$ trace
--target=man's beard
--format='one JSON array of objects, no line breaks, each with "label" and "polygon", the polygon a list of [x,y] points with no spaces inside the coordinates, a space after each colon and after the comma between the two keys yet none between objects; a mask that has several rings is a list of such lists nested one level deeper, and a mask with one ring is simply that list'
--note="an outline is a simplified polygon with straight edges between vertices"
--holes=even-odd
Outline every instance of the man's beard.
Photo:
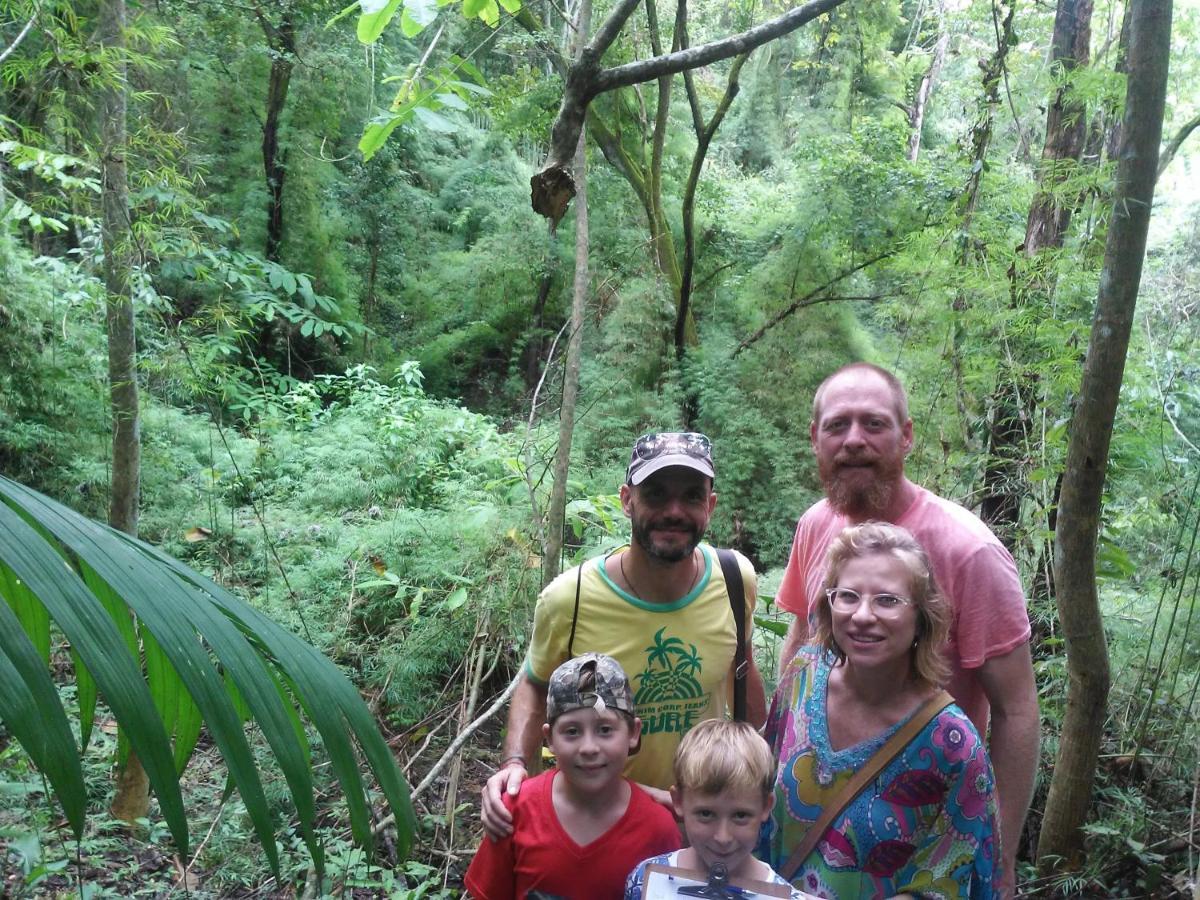
[{"label": "man's beard", "polygon": [[[662,562],[671,563],[679,562],[691,556],[704,535],[689,524],[672,521],[652,522],[634,519],[631,523],[632,536],[634,541],[651,557]],[[654,543],[651,532],[655,525],[680,526],[687,528],[693,537],[683,546],[662,547]]]},{"label": "man's beard", "polygon": [[[892,466],[876,460],[870,473],[870,479],[864,484],[860,477],[853,477],[853,472],[845,473],[837,463],[829,467],[819,465],[819,473],[829,505],[836,513],[858,521],[874,518],[881,518],[888,510],[903,472],[902,466]],[[843,477],[850,473],[851,477]]]}]

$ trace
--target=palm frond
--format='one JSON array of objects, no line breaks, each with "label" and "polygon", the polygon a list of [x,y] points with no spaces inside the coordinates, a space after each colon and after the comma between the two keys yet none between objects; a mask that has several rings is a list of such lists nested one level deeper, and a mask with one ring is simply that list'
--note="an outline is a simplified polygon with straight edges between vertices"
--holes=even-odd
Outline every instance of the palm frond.
[{"label": "palm frond", "polygon": [[[400,852],[407,851],[415,825],[408,788],[364,701],[339,669],[321,653],[205,577],[149,545],[86,518],[17,483],[0,476],[0,592],[8,606],[0,604],[0,680],[17,688],[0,692],[0,717],[50,782],[77,837],[83,835],[85,798],[79,756],[86,748],[97,691],[103,697],[145,769],[164,818],[182,855],[188,854],[188,830],[178,781],[204,724],[225,761],[272,868],[278,873],[276,830],[242,723],[247,715],[256,722],[289,785],[302,835],[318,867],[323,859],[314,828],[316,812],[309,748],[297,706],[318,730],[346,799],[354,838],[366,847],[371,841],[369,809],[356,749],[364,756],[396,818]],[[77,746],[47,669],[52,621],[70,642],[79,688],[82,748]]]}]

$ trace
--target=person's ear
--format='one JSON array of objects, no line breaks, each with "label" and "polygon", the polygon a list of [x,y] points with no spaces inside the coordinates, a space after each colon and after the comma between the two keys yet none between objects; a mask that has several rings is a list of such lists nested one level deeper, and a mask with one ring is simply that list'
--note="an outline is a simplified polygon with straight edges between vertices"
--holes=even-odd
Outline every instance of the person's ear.
[{"label": "person's ear", "polygon": [[671,785],[669,791],[675,815],[678,820],[683,820],[683,795],[682,790],[675,785]]},{"label": "person's ear", "polygon": [[717,493],[710,491],[707,508],[707,515],[711,517],[717,503]]},{"label": "person's ear", "polygon": [[551,725],[548,723],[544,723],[542,727],[542,735],[546,743],[550,743],[551,737]]},{"label": "person's ear", "polygon": [[619,489],[619,497],[622,509],[626,517],[631,517],[631,510],[632,488],[628,483],[623,483]]},{"label": "person's ear", "polygon": [[632,718],[629,730],[629,741],[628,745],[631,753],[637,747],[639,742],[642,728],[642,720],[636,716]]},{"label": "person's ear", "polygon": [[911,418],[904,422],[901,428],[902,437],[901,444],[905,454],[911,451],[913,444],[913,423]]}]

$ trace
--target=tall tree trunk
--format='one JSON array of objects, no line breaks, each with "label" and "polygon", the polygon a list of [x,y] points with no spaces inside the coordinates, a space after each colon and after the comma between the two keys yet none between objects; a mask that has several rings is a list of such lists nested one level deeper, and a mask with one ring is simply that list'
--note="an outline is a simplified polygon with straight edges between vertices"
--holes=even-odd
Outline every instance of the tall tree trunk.
[{"label": "tall tree trunk", "polygon": [[[112,435],[112,467],[108,524],[130,535],[137,536],[140,474],[140,425],[136,362],[135,318],[130,289],[131,228],[126,161],[127,78],[124,33],[126,14],[124,0],[101,0],[98,11],[98,37],[113,74],[103,88],[100,105],[102,152],[102,243],[104,255],[103,269],[107,299],[106,318]],[[148,815],[148,780],[136,755],[130,752],[122,769],[111,809],[113,816],[130,824]]]},{"label": "tall tree trunk", "polygon": [[528,344],[524,347],[522,368],[526,387],[532,389],[538,381],[538,373],[545,347],[545,309],[550,295],[554,277],[555,259],[553,235],[552,233],[542,260],[544,268],[538,283],[538,289],[532,310]]},{"label": "tall tree trunk", "polygon": [[278,263],[284,238],[284,188],[287,174],[286,155],[279,145],[279,133],[295,61],[295,33],[290,14],[286,14],[280,25],[274,26],[260,14],[260,24],[267,38],[271,59],[263,129],[262,154],[268,201],[265,255],[268,260]]},{"label": "tall tree trunk", "polygon": [[369,263],[367,279],[362,307],[363,337],[362,358],[365,363],[368,357],[370,346],[369,341],[371,333],[370,327],[375,318],[378,303],[377,298],[378,264],[383,242],[376,231],[369,236]]},{"label": "tall tree trunk", "polygon": [[913,102],[909,110],[909,122],[910,132],[906,158],[913,162],[918,159],[925,114],[930,97],[943,65],[949,42],[949,34],[945,20],[944,3],[939,2],[937,9],[938,30],[930,65],[922,77],[914,96]]},{"label": "tall tree trunk", "polygon": [[1076,412],[1072,421],[1055,538],[1055,562],[1058,609],[1068,657],[1068,689],[1066,711],[1038,846],[1039,867],[1044,871],[1077,867],[1082,860],[1082,830],[1089,806],[1101,739],[1110,677],[1106,643],[1096,590],[1095,561],[1103,489],[1112,433],[1143,264],[1159,156],[1170,44],[1171,0],[1132,0],[1128,59],[1129,75],[1112,213],[1096,307]]},{"label": "tall tree trunk", "polygon": [[[546,537],[543,556],[543,585],[548,584],[561,570],[560,558],[562,553],[567,481],[578,391],[583,329],[589,284],[589,241],[586,173],[586,128],[581,128],[575,156],[576,220],[575,265],[570,331],[565,359],[563,393],[560,411],[559,436],[554,463],[553,484],[547,512]],[[580,0],[576,22],[576,58],[585,44],[590,29],[591,0]]]},{"label": "tall tree trunk", "polygon": [[[979,117],[972,128],[970,139],[970,174],[963,192],[958,201],[963,220],[962,231],[968,234],[978,201],[985,161],[993,132],[995,111],[999,103],[999,89],[1009,51],[1015,40],[1014,24],[1015,0],[1009,0],[1006,11],[1001,18],[1000,6],[993,6],[993,22],[997,40],[995,52],[986,62],[981,62],[982,72],[983,95]],[[970,252],[970,240],[963,243],[959,261],[965,263]]]},{"label": "tall tree trunk", "polygon": [[[1010,272],[1013,306],[1049,306],[1055,282],[1040,251],[1063,246],[1076,198],[1065,201],[1058,190],[1083,152],[1087,129],[1085,106],[1073,84],[1071,73],[1089,63],[1093,0],[1058,0],[1052,42],[1051,63],[1063,80],[1049,104],[1038,191],[1029,208],[1022,254],[1028,264],[1015,263]],[[991,401],[988,459],[984,477],[984,497],[979,514],[1012,551],[1018,539],[1020,505],[1027,492],[1026,468],[1029,458],[1030,432],[1036,416],[1039,387],[1035,350],[1014,341],[1009,364],[1003,367]]]},{"label": "tall tree trunk", "polygon": [[[987,60],[980,62],[983,94],[979,104],[979,113],[969,135],[969,176],[957,203],[961,218],[959,246],[956,257],[959,266],[968,267],[980,249],[971,233],[973,218],[979,199],[986,159],[994,129],[995,112],[1000,102],[999,90],[1010,48],[1014,43],[1015,0],[1010,0],[1005,11],[997,3],[992,6],[993,26],[996,38],[995,50]],[[961,313],[969,307],[970,297],[960,289],[952,300],[953,326],[948,353],[955,384],[956,402],[962,424],[964,443],[970,443],[968,393],[965,384],[961,346],[964,329]]]}]

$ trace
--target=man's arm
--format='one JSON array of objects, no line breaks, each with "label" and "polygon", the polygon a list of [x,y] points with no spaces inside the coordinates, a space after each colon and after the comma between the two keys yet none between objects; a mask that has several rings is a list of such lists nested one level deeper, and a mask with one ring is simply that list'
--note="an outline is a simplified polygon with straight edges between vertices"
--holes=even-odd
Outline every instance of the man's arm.
[{"label": "man's arm", "polygon": [[746,710],[747,720],[754,728],[761,730],[766,721],[767,707],[763,680],[755,662],[751,642],[747,640],[747,663],[748,667],[745,680],[746,684]]},{"label": "man's arm", "polygon": [[999,809],[1004,897],[1011,897],[1015,888],[1015,860],[1024,822],[1032,796],[1039,755],[1040,717],[1029,644],[1024,642],[1007,654],[987,660],[977,672],[981,685],[991,705],[991,727],[989,750],[996,779]]},{"label": "man's arm", "polygon": [[485,831],[492,839],[500,839],[512,833],[512,815],[503,803],[503,794],[516,795],[527,773],[540,771],[540,753],[542,730],[546,715],[547,687],[531,681],[526,673],[522,673],[522,680],[514,692],[508,713],[507,732],[502,751],[502,760],[499,770],[488,779],[482,793],[481,813]]}]

